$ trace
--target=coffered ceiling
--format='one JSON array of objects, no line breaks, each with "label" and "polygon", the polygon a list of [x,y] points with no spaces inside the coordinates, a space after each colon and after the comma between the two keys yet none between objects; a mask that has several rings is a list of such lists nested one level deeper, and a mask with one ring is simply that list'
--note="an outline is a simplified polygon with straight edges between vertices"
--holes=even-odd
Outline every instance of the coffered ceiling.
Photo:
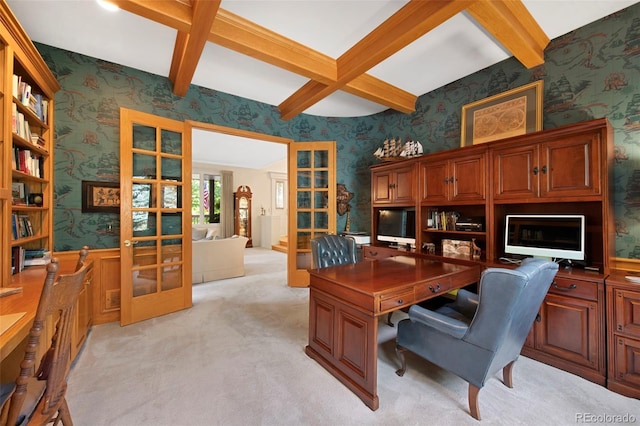
[{"label": "coffered ceiling", "polygon": [[325,116],[364,116],[391,108],[406,113],[414,110],[416,97],[514,55],[527,68],[543,63],[543,51],[549,40],[634,3],[628,0],[482,0],[478,1],[372,0],[109,0],[122,8],[116,12],[106,12],[93,0],[7,0],[32,40],[169,77],[174,85],[174,93],[181,96],[194,84],[278,106],[283,119],[287,120],[302,112]]},{"label": "coffered ceiling", "polygon": [[413,111],[418,96],[513,56],[528,68],[543,63],[543,51],[550,40],[637,2],[629,0],[481,0],[477,1],[397,0],[109,0],[121,8],[115,12],[105,11],[93,0],[6,0],[31,38],[35,41],[171,78],[176,95],[183,96],[192,84],[278,106],[284,121],[303,113],[332,117],[368,115],[390,109],[406,113]]}]

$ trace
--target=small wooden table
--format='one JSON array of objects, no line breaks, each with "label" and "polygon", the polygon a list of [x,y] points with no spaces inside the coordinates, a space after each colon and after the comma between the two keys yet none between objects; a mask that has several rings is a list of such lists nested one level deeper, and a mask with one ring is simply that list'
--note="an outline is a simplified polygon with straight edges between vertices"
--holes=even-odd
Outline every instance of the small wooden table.
[{"label": "small wooden table", "polygon": [[376,410],[379,405],[377,390],[378,317],[394,311],[479,281],[481,270],[480,266],[462,265],[415,257],[399,256],[374,261],[310,270],[309,335],[309,344],[305,348],[306,355],[314,359],[351,390],[372,410]]}]

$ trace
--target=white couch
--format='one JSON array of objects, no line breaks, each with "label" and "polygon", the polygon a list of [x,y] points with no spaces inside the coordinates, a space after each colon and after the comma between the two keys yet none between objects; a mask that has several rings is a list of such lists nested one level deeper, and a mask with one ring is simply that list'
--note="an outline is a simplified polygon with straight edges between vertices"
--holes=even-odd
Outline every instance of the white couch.
[{"label": "white couch", "polygon": [[193,284],[228,278],[242,276],[245,274],[244,263],[244,251],[248,238],[240,236],[234,236],[234,237],[222,239],[198,239],[192,241],[192,282]]}]

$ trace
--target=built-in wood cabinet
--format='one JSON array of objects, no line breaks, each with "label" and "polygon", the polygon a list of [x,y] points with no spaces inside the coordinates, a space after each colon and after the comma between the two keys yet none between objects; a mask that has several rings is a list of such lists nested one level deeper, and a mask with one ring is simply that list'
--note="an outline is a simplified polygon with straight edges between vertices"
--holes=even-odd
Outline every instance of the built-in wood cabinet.
[{"label": "built-in wood cabinet", "polygon": [[635,398],[640,398],[640,283],[631,281],[625,278],[628,275],[640,278],[640,273],[636,272],[632,273],[621,271],[616,271],[606,280],[607,292],[608,347],[608,370],[607,387],[616,392]]},{"label": "built-in wood cabinet", "polygon": [[1,24],[0,29],[0,91],[2,120],[0,144],[0,280],[3,286],[12,286],[13,257],[20,255],[20,249],[52,249],[52,209],[53,187],[52,182],[53,160],[53,100],[55,92],[60,88],[55,78],[33,44],[24,32],[5,2],[0,4]]},{"label": "built-in wood cabinet", "polygon": [[487,173],[486,164],[486,151],[475,153],[470,153],[450,159],[426,159],[420,162],[421,190],[421,199],[422,203],[436,204],[454,202],[478,201],[484,203],[486,192]]},{"label": "built-in wood cabinet", "polygon": [[74,326],[72,331],[71,346],[71,356],[73,360],[81,349],[85,341],[92,323],[92,289],[93,267],[93,261],[87,271],[81,291],[78,298],[78,303],[76,308]]},{"label": "built-in wood cabinet", "polygon": [[546,297],[541,306],[537,317],[522,354],[573,373],[604,386],[606,380],[604,276],[597,274],[590,278],[588,274],[577,276],[571,274],[565,275],[561,270],[554,280]]},{"label": "built-in wood cabinet", "polygon": [[601,134],[596,132],[589,132],[576,135],[568,135],[540,143],[504,147],[492,149],[493,177],[493,200],[514,200],[542,198],[591,197],[600,195],[602,190],[600,177],[601,171]]},{"label": "built-in wood cabinet", "polygon": [[[392,176],[394,169],[401,170],[416,164],[418,172],[413,197],[406,195],[405,207],[415,207],[420,213],[416,215],[416,256],[436,256],[458,262],[480,262],[486,266],[509,266],[499,260],[504,256],[505,218],[507,214],[580,214],[586,216],[586,264],[560,270],[540,309],[539,314],[523,349],[525,355],[604,385],[607,379],[605,280],[610,271],[610,262],[614,255],[614,224],[612,192],[613,178],[613,145],[612,130],[605,118],[589,121],[505,139],[428,155],[392,164],[372,166],[372,194],[384,192],[378,180],[381,174]],[[618,356],[618,367],[631,382],[640,376],[638,366],[632,363],[639,355],[640,339],[622,334],[617,341],[619,352],[609,354],[609,369],[613,355]],[[463,259],[442,255],[442,241],[446,239],[475,241],[482,250],[480,259],[467,258]],[[438,228],[432,219],[435,213],[454,213],[459,217],[482,221],[483,230],[462,230],[457,227]],[[380,243],[372,239],[373,245],[365,250],[371,253],[382,253],[375,256],[365,253],[365,259],[390,255],[379,250]],[[372,199],[372,231],[376,230],[376,212],[385,206]],[[425,251],[432,243],[435,248],[434,255]]]},{"label": "built-in wood cabinet", "polygon": [[403,163],[401,167],[382,167],[375,170],[372,174],[372,203],[377,204],[393,204],[412,205],[415,201],[415,194],[417,189],[415,168],[414,164],[407,165]]}]

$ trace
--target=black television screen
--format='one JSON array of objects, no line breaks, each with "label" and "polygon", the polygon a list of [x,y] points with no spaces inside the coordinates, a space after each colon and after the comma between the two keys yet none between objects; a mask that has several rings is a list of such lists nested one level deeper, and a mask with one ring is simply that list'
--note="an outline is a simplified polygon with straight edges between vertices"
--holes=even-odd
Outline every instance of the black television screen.
[{"label": "black television screen", "polygon": [[382,209],[378,211],[378,223],[376,237],[378,241],[382,241],[403,244],[415,245],[415,210],[411,209]]},{"label": "black television screen", "polygon": [[585,260],[585,215],[541,214],[539,215],[507,215],[505,222],[505,253],[562,259]]}]

